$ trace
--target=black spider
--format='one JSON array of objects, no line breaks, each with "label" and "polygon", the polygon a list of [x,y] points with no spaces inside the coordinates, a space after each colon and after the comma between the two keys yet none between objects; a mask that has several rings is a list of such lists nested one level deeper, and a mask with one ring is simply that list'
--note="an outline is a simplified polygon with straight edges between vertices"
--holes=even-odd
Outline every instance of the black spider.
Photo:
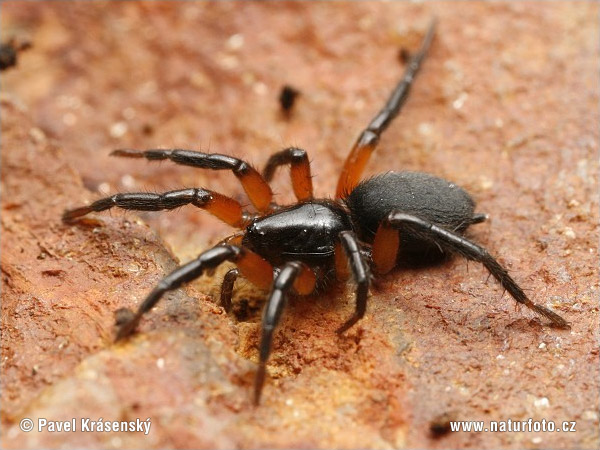
[{"label": "black spider", "polygon": [[[365,315],[372,271],[378,274],[388,273],[399,261],[424,255],[430,260],[449,254],[458,254],[468,259],[480,262],[515,300],[550,320],[557,327],[569,327],[564,319],[545,307],[533,303],[503,267],[482,247],[462,235],[470,225],[485,221],[486,216],[474,212],[475,203],[468,193],[456,185],[431,175],[415,172],[389,172],[361,182],[361,174],[382,133],[399,113],[433,38],[434,27],[432,23],[418,52],[412,55],[404,74],[383,108],[360,135],[346,161],[339,178],[335,200],[313,198],[309,161],[305,150],[291,147],[271,155],[261,175],[246,162],[230,156],[183,150],[115,150],[112,155],[153,160],[168,159],[178,164],[214,170],[231,170],[240,181],[258,214],[246,213],[236,200],[199,187],[162,193],[122,193],[98,200],[90,205],[66,211],[62,219],[69,221],[95,211],[103,211],[113,207],[148,211],[172,209],[189,204],[205,209],[227,223],[241,230],[165,277],[146,298],[135,313],[127,309],[119,309],[117,340],[130,335],[135,329],[142,315],[150,310],[166,292],[176,289],[226,261],[234,262],[238,267],[227,271],[220,291],[222,305],[229,310],[235,280],[241,275],[259,287],[270,290],[263,317],[258,371],[255,378],[254,401],[258,404],[264,382],[266,365],[271,349],[274,330],[279,322],[289,294],[310,295],[335,277],[345,279],[350,271],[356,284],[356,312],[337,329],[338,333],[344,333]],[[290,207],[273,204],[269,183],[277,167],[290,165],[292,186],[298,202]]]}]

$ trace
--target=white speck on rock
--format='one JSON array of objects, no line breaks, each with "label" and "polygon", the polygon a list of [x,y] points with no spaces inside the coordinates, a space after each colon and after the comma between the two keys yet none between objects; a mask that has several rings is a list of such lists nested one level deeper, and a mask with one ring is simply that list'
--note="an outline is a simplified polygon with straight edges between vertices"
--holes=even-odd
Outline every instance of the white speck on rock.
[{"label": "white speck on rock", "polygon": [[105,182],[102,182],[98,187],[98,191],[102,194],[107,194],[109,193],[111,188],[109,183]]},{"label": "white speck on rock", "polygon": [[469,95],[464,92],[462,92],[457,99],[453,101],[452,105],[454,109],[458,110],[462,108],[468,97],[468,96]]},{"label": "white speck on rock", "polygon": [[573,239],[577,236],[571,227],[566,227],[563,229],[563,233],[567,238],[572,239]]},{"label": "white speck on rock", "polygon": [[82,373],[81,378],[85,380],[95,380],[98,378],[98,374],[95,370],[89,369],[90,370],[86,370]]},{"label": "white speck on rock", "polygon": [[421,135],[427,136],[431,135],[433,131],[433,127],[431,123],[425,122],[419,123],[418,130]]},{"label": "white speck on rock", "polygon": [[234,51],[238,50],[242,48],[244,44],[244,36],[241,34],[235,34],[231,36],[227,39],[226,45],[228,49],[229,50]]},{"label": "white speck on rock", "polygon": [[115,138],[119,138],[123,136],[128,131],[128,127],[126,123],[122,121],[121,122],[117,122],[111,125],[109,132],[111,137]]},{"label": "white speck on rock", "polygon": [[135,180],[131,175],[127,174],[121,178],[121,184],[126,188],[130,189],[136,186]]},{"label": "white speck on rock", "polygon": [[253,90],[256,94],[261,95],[261,96],[266,94],[268,90],[267,85],[261,82],[254,83]]},{"label": "white speck on rock", "polygon": [[594,421],[598,421],[599,418],[598,413],[592,410],[587,410],[583,412],[582,417],[585,420]]},{"label": "white speck on rock", "polygon": [[37,143],[45,143],[46,141],[46,136],[45,134],[40,128],[36,127],[32,127],[29,131],[29,136]]},{"label": "white speck on rock", "polygon": [[494,181],[489,178],[485,176],[481,176],[480,178],[479,176],[479,181],[481,189],[485,190],[489,190],[490,189],[494,186]]}]

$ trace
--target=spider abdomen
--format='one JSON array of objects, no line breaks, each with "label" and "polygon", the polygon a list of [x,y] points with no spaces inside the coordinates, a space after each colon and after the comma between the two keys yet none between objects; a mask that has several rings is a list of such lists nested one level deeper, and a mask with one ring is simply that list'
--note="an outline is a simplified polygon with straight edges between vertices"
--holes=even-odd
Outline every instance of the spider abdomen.
[{"label": "spider abdomen", "polygon": [[[361,182],[344,200],[349,209],[359,237],[366,242],[372,243],[379,224],[393,211],[410,214],[449,230],[462,233],[470,225],[480,220],[474,217],[475,202],[465,190],[455,184],[429,174],[418,172],[387,172]],[[408,233],[403,233],[401,237],[401,251],[403,255],[431,253],[433,247]]]},{"label": "spider abdomen", "polygon": [[335,243],[340,232],[353,229],[347,213],[341,205],[328,200],[315,200],[284,208],[269,215],[255,219],[246,229],[243,244],[254,251],[273,264],[277,265],[290,261],[301,261],[313,266],[330,266],[334,256]]}]

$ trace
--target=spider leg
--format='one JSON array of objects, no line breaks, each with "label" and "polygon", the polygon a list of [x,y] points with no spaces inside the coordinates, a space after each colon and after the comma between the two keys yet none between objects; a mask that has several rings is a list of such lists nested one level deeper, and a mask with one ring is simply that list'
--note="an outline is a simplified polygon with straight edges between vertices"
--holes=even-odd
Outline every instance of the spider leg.
[{"label": "spider leg", "polygon": [[268,184],[256,169],[244,161],[237,158],[221,154],[211,154],[195,151],[176,149],[171,150],[153,149],[144,151],[140,151],[129,149],[120,149],[112,152],[110,155],[133,158],[145,158],[149,160],[171,160],[177,164],[213,170],[231,170],[235,176],[239,179],[244,189],[250,200],[257,210],[264,212],[269,211],[272,198],[272,192]]},{"label": "spider leg", "polygon": [[231,226],[242,228],[250,217],[242,209],[241,205],[236,200],[209,190],[198,188],[188,188],[190,189],[176,190],[160,194],[154,193],[121,193],[100,199],[89,205],[65,211],[62,217],[65,222],[70,222],[91,212],[100,212],[116,207],[129,210],[149,211],[170,210],[189,204],[206,210]]},{"label": "spider leg", "polygon": [[[368,264],[364,261],[363,256],[360,251],[360,246],[355,235],[352,231],[342,231],[339,235],[340,242],[351,267],[354,279],[357,285],[356,292],[356,310],[352,317],[345,322],[337,331],[338,334],[345,332],[363,317],[366,311],[368,291],[370,284],[370,274]],[[336,264],[336,270],[340,271],[340,263]],[[340,259],[336,254],[336,259]]]},{"label": "spider leg", "polygon": [[239,271],[236,267],[228,271],[225,275],[221,286],[220,299],[221,306],[228,312],[231,310],[233,287],[239,275]]},{"label": "spider leg", "polygon": [[489,219],[488,215],[484,213],[475,213],[472,218],[471,220],[471,224],[476,224],[484,222]]},{"label": "spider leg", "polygon": [[161,280],[139,307],[136,313],[123,309],[119,310],[117,324],[119,328],[117,332],[116,340],[123,339],[132,333],[137,326],[142,315],[152,309],[165,293],[175,289],[203,275],[207,270],[214,269],[225,261],[230,261],[236,264],[244,276],[260,288],[268,288],[272,281],[273,269],[271,265],[256,254],[244,248],[230,245],[218,245],[200,254],[196,259],[179,267]]},{"label": "spider leg", "polygon": [[382,134],[392,121],[399,113],[407,98],[415,77],[428,50],[433,38],[436,23],[434,19],[430,25],[419,51],[412,56],[401,79],[391,94],[383,108],[376,115],[359,136],[345,162],[338,181],[336,192],[336,198],[341,198],[350,193],[359,181],[363,171]]},{"label": "spider leg", "polygon": [[302,149],[290,147],[272,155],[269,159],[263,170],[263,177],[267,182],[271,182],[276,169],[280,166],[289,164],[291,177],[292,185],[296,198],[300,201],[307,201],[313,199],[313,190],[310,165],[306,151]]},{"label": "spider leg", "polygon": [[414,216],[398,212],[392,212],[387,219],[389,226],[398,229],[401,235],[403,230],[409,230],[413,234],[421,239],[429,241],[438,245],[445,250],[458,254],[468,259],[482,263],[490,273],[501,285],[518,303],[523,304],[538,314],[548,319],[556,326],[562,328],[570,328],[568,322],[560,316],[547,308],[532,302],[504,267],[482,247],[474,243],[463,236],[450,231]]},{"label": "spider leg", "polygon": [[274,280],[272,290],[264,310],[262,324],[262,331],[259,349],[259,366],[255,377],[254,394],[254,405],[259,404],[266,373],[266,364],[271,352],[273,336],[274,331],[279,322],[289,294],[292,288],[299,294],[306,295],[313,291],[315,285],[316,279],[314,272],[307,266],[300,262],[288,262],[283,266]]},{"label": "spider leg", "polygon": [[379,226],[375,235],[372,247],[372,259],[375,267],[375,271],[380,274],[384,274],[393,269],[396,264],[397,256],[400,245],[400,238],[398,230],[391,226],[388,221],[383,221]]}]

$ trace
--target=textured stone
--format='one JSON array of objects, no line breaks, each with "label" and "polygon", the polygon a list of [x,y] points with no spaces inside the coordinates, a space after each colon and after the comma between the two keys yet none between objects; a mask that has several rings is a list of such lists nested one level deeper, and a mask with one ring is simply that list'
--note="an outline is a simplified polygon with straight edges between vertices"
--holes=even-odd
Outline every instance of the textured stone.
[{"label": "textured stone", "polygon": [[[2,446],[12,448],[598,448],[598,408],[598,46],[597,3],[328,2],[44,3],[2,2],[2,33],[26,33],[33,45],[14,68],[2,74]],[[108,157],[113,148],[187,147],[233,154],[262,167],[270,153],[290,144],[306,148],[312,161],[316,195],[332,196],[339,167],[355,138],[378,109],[402,71],[398,48],[415,49],[432,15],[438,16],[438,33],[404,111],[383,137],[366,175],[393,169],[421,170],[447,178],[468,189],[491,221],[474,227],[469,234],[500,258],[535,301],[551,307],[572,323],[572,331],[554,330],[515,304],[479,266],[458,259],[432,268],[397,271],[379,280],[370,297],[367,317],[341,338],[332,331],[353,311],[353,291],[340,287],[318,298],[292,300],[277,335],[261,406],[250,406],[262,293],[242,285],[235,316],[224,314],[215,301],[223,269],[172,295],[143,319],[139,333],[127,343],[113,344],[113,312],[122,306],[134,307],[178,258],[185,262],[232,231],[225,225],[191,207],[163,214],[99,213],[72,227],[60,223],[61,211],[118,191],[163,190],[197,185],[217,190],[249,203],[233,175]],[[577,433],[450,433],[436,439],[428,431],[439,416],[465,420],[577,420]],[[61,420],[76,417],[152,420],[151,433],[22,433],[17,426],[22,417]],[[280,114],[277,98],[284,83],[302,91],[289,119]],[[274,180],[278,201],[293,200],[285,170]]]}]

